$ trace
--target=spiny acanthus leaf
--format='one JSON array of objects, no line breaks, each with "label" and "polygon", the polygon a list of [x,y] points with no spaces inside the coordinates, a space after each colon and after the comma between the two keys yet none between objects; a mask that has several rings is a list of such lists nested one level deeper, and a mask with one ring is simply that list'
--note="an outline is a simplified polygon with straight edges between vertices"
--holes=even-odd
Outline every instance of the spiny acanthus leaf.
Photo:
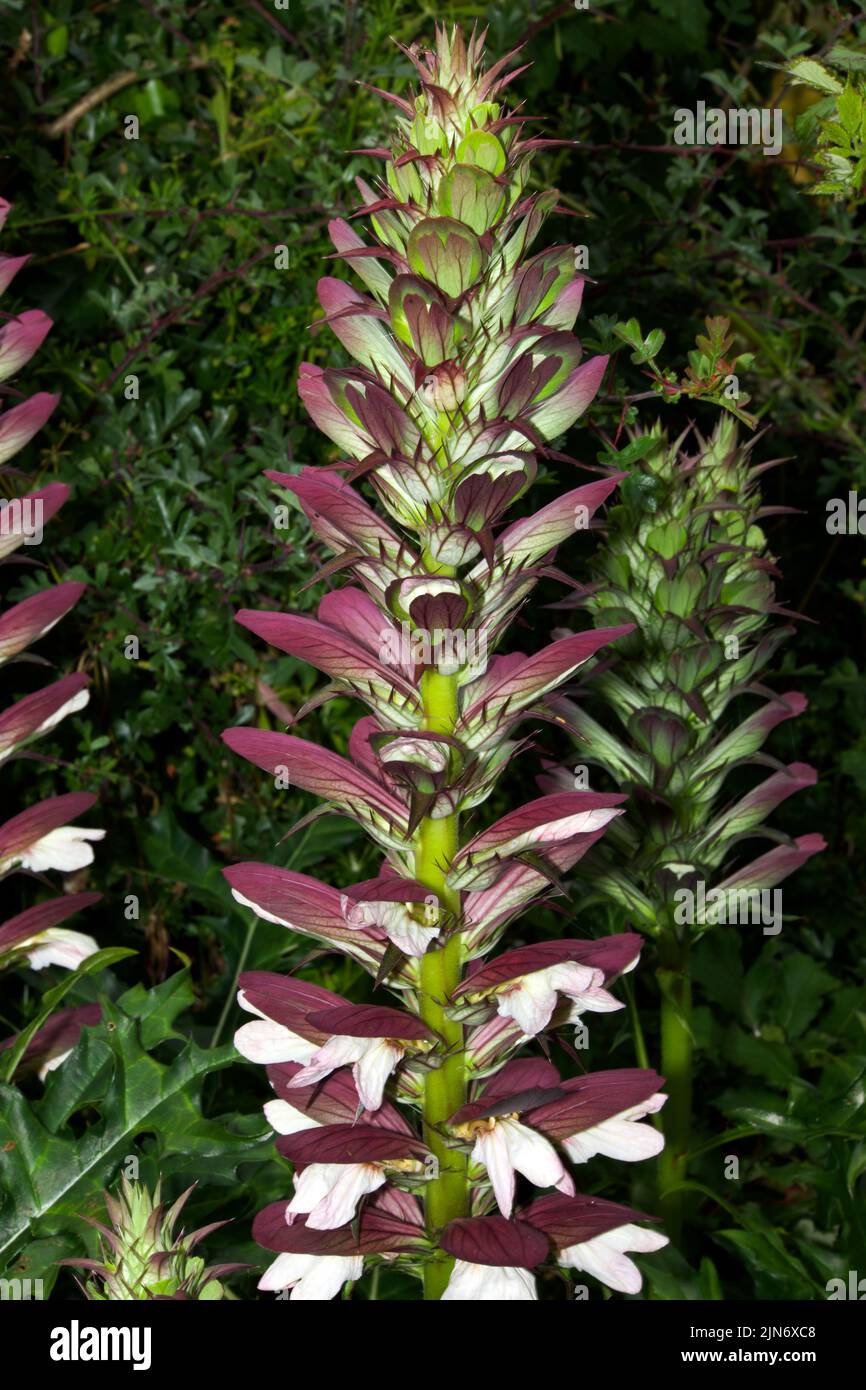
[{"label": "spiny acanthus leaf", "polygon": [[[0,1086],[0,1271],[30,1242],[61,1233],[78,1243],[82,1235],[81,1215],[98,1207],[97,1195],[115,1176],[138,1136],[147,1133],[154,1136],[161,1158],[175,1151],[207,1160],[216,1153],[233,1156],[234,1163],[249,1157],[259,1138],[238,1135],[201,1115],[200,1101],[203,1078],[237,1061],[232,1045],[206,1050],[174,1033],[170,1024],[184,989],[176,976],[147,995],[152,1006],[142,1012],[141,991],[131,990],[115,1004],[103,1002],[103,1021],[97,1028],[85,1028],[73,1054],[49,1077],[44,1096],[30,1103],[16,1087]],[[169,1062],[158,1060],[150,1050],[173,1038],[182,1048]],[[99,1118],[89,1122],[91,1110],[99,1111]],[[162,1026],[156,1026],[163,1005]]]}]

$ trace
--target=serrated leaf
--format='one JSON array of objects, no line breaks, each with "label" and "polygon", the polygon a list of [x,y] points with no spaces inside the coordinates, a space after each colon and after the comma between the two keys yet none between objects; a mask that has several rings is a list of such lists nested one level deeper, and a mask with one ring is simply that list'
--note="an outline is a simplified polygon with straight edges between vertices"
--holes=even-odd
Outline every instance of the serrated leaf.
[{"label": "serrated leaf", "polygon": [[[73,1056],[58,1071],[49,1102],[27,1100],[15,1087],[0,1086],[0,1189],[4,1198],[0,1214],[0,1268],[7,1264],[29,1237],[43,1238],[65,1229],[77,1230],[80,1217],[102,1186],[116,1175],[118,1166],[139,1136],[149,1132],[162,1152],[207,1155],[236,1146],[238,1160],[250,1149],[250,1140],[236,1137],[202,1116],[199,1101],[203,1077],[232,1064],[238,1057],[232,1045],[207,1051],[188,1041],[170,1062],[159,1061],[141,1045],[142,1023],[118,1006],[103,1001],[103,1021],[99,1028],[87,1029]],[[101,1095],[95,1097],[83,1084],[82,1059],[100,1057]],[[99,1119],[73,1131],[66,1120],[84,1102],[100,1111]]]},{"label": "serrated leaf", "polygon": [[136,954],[133,949],[116,947],[103,949],[91,955],[75,970],[64,976],[61,981],[42,996],[40,1010],[18,1037],[16,1043],[10,1049],[2,1073],[4,1082],[11,1081],[19,1062],[35,1033],[45,1024],[62,1000],[81,979],[100,972],[123,959]]},{"label": "serrated leaf", "polygon": [[849,136],[855,136],[859,129],[863,111],[863,97],[850,82],[838,98],[837,107],[840,125]]},{"label": "serrated leaf", "polygon": [[786,71],[796,84],[810,86],[820,91],[830,94],[836,94],[842,91],[842,84],[826,66],[816,60],[807,56],[803,56],[796,59],[788,65]]}]

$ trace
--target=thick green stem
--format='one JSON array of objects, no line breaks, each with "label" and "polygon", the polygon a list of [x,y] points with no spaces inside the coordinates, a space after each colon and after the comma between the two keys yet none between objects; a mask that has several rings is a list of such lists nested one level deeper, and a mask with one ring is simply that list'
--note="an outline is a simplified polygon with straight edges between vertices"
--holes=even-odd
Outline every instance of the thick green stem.
[{"label": "thick green stem", "polygon": [[673,1243],[679,1243],[682,1228],[684,1192],[669,1190],[685,1180],[690,1137],[692,1102],[693,1037],[691,1027],[691,985],[688,936],[679,939],[669,926],[663,929],[659,939],[661,999],[661,1071],[666,1079],[667,1102],[662,1113],[665,1147],[659,1159],[659,1182],[660,1206],[667,1233]]},{"label": "thick green stem", "polygon": [[[439,1068],[426,1073],[424,1100],[424,1138],[439,1162],[439,1175],[425,1185],[427,1228],[434,1234],[452,1219],[468,1214],[467,1156],[447,1146],[441,1131],[450,1116],[465,1102],[466,1090],[462,1026],[447,1017],[444,1005],[461,978],[462,942],[459,932],[453,932],[442,949],[427,951],[421,962],[421,1013],[424,1021],[442,1037],[450,1054]],[[418,829],[414,871],[418,880],[436,894],[455,924],[460,917],[460,893],[446,887],[445,878],[458,846],[458,816],[439,819],[424,818]],[[452,733],[457,717],[457,678],[429,670],[421,680],[426,729],[442,733]],[[449,1279],[452,1262],[444,1253],[425,1268],[425,1300],[439,1300]]]}]

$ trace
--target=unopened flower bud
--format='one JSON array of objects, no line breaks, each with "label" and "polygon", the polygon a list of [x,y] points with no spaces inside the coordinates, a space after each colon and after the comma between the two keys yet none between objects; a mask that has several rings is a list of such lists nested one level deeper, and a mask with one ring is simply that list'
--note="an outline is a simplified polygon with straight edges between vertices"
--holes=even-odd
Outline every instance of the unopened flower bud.
[{"label": "unopened flower bud", "polygon": [[454,412],[466,397],[466,382],[464,368],[456,360],[439,364],[425,377],[421,388],[425,398],[435,409],[449,414]]}]

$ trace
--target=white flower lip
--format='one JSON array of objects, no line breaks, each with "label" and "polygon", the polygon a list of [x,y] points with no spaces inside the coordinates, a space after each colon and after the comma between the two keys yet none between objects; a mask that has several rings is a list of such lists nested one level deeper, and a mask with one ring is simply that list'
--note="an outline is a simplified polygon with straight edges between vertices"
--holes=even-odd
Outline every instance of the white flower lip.
[{"label": "white flower lip", "polygon": [[311,1254],[280,1253],[260,1279],[257,1287],[263,1291],[280,1292],[289,1288],[291,1301],[329,1301],[338,1295],[345,1284],[359,1279],[363,1273],[363,1256],[323,1256]]},{"label": "white flower lip", "polygon": [[572,1002],[572,1010],[612,1011],[625,1007],[603,988],[604,972],[596,968],[565,961],[522,976],[494,992],[499,1016],[512,1018],[526,1036],[535,1036],[546,1028],[557,1006],[559,992],[565,994]]},{"label": "white flower lip", "polygon": [[296,1174],[294,1180],[295,1192],[287,1208],[287,1221],[290,1213],[307,1215],[307,1228],[321,1230],[338,1229],[352,1221],[362,1198],[378,1190],[388,1181],[382,1164],[369,1162],[354,1164],[312,1163]]},{"label": "white flower lip", "polygon": [[69,874],[94,863],[94,854],[89,842],[102,840],[107,832],[102,829],[93,829],[69,825],[52,830],[14,857],[13,861],[34,872],[54,870]]},{"label": "white flower lip", "polygon": [[542,1135],[511,1117],[492,1120],[489,1127],[479,1130],[472,1157],[487,1168],[500,1211],[507,1218],[511,1216],[515,1191],[516,1173],[520,1173],[536,1186],[542,1188],[555,1187],[566,1195],[574,1195],[574,1184],[551,1142]]},{"label": "white flower lip", "polygon": [[448,1285],[440,1301],[496,1301],[538,1301],[534,1276],[530,1271],[520,1268],[501,1266],[480,1265],[456,1260]]},{"label": "white flower lip", "polygon": [[[304,1086],[316,1083],[341,1066],[352,1065],[352,1072],[362,1107],[374,1113],[383,1103],[385,1084],[406,1050],[397,1043],[385,1038],[356,1037],[335,1035],[321,1047],[316,1047],[307,1064],[289,1083],[290,1088]],[[295,1058],[283,1060],[301,1060]]]},{"label": "white flower lip", "polygon": [[628,1256],[627,1251],[638,1253],[653,1253],[668,1244],[668,1238],[660,1233],[631,1224],[625,1224],[586,1241],[561,1250],[558,1257],[559,1263],[593,1275],[614,1291],[629,1294],[637,1294],[642,1286],[642,1276],[638,1267]]},{"label": "white flower lip", "polygon": [[98,943],[90,936],[66,928],[52,927],[41,933],[29,942],[21,943],[21,948],[26,951],[30,967],[36,971],[51,965],[58,965],[73,971],[88,958],[99,950]]}]

